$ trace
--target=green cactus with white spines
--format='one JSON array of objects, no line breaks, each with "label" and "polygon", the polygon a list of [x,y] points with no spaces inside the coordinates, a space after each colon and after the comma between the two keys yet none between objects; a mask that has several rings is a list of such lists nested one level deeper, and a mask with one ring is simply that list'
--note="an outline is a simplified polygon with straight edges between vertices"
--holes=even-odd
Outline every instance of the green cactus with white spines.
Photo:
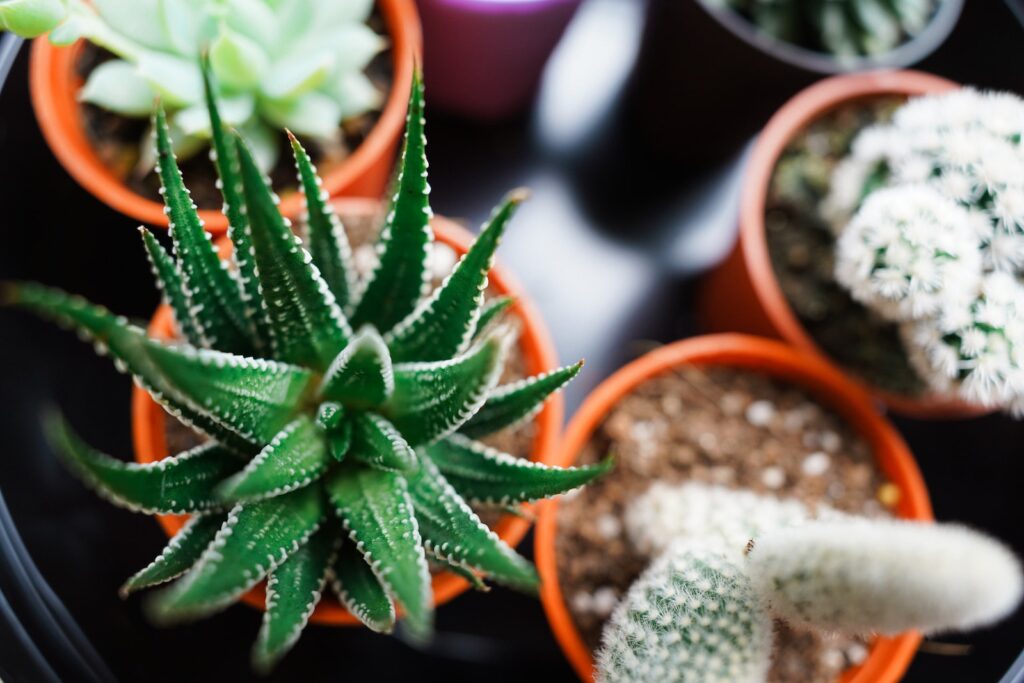
[{"label": "green cactus with white spines", "polygon": [[[771,625],[773,617],[818,630],[858,635],[893,634],[912,629],[928,632],[969,629],[994,622],[1008,615],[1020,601],[1024,584],[1018,559],[1002,544],[963,527],[898,520],[858,518],[826,509],[822,518],[811,519],[800,503],[689,483],[675,490],[688,501],[673,506],[642,503],[643,509],[696,519],[707,504],[714,503],[716,515],[729,520],[700,538],[688,522],[678,527],[680,533],[632,586],[604,628],[596,678],[602,683],[623,683],[636,680],[675,680],[689,683],[764,682],[771,663]],[[759,528],[755,539],[741,539],[734,531],[739,528]],[[673,491],[664,488],[655,495],[662,500]],[[659,528],[673,529],[668,519]]]},{"label": "green cactus with white spines", "polygon": [[426,257],[433,239],[426,173],[422,83],[418,74],[413,84],[405,143],[392,201],[378,245],[379,263],[368,279],[357,281],[346,236],[321,189],[310,160],[294,137],[291,141],[308,206],[307,249],[276,209],[276,200],[244,141],[223,127],[207,80],[215,155],[235,252],[230,263],[219,259],[177,170],[162,110],[155,117],[158,158],[174,251],[172,256],[144,229],[144,242],[166,302],[173,309],[182,341],[167,343],[148,338],[143,330],[91,303],[39,285],[17,283],[4,286],[3,300],[55,320],[89,338],[177,418],[210,438],[204,445],[149,465],[129,464],[88,448],[58,416],[48,418],[47,428],[58,453],[83,478],[113,502],[145,513],[193,515],[158,558],[126,582],[123,594],[174,580],[147,605],[153,618],[165,623],[206,615],[230,605],[266,577],[267,610],[253,655],[256,668],[268,669],[294,644],[328,581],[348,610],[373,630],[387,632],[395,626],[395,601],[404,609],[408,634],[421,640],[431,635],[433,611],[428,560],[480,583],[480,577],[531,591],[538,584],[534,568],[483,525],[469,504],[496,501],[508,506],[577,488],[607,470],[611,463],[577,468],[551,468],[492,451],[473,440],[526,419],[580,370],[579,363],[504,387],[496,386],[513,335],[500,318],[508,299],[485,304],[484,293],[496,246],[523,193],[510,194],[442,285],[428,295]]}]

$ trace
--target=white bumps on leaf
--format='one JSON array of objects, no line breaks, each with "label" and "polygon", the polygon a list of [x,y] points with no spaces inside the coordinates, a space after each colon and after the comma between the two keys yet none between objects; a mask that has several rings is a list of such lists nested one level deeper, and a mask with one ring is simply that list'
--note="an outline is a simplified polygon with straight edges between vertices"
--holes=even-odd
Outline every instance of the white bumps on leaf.
[{"label": "white bumps on leaf", "polygon": [[799,528],[771,530],[759,537],[747,557],[745,569],[774,615],[792,623],[824,630],[861,634],[893,634],[912,629],[928,632],[964,630],[989,624],[1009,614],[1019,604],[1023,587],[1020,562],[1004,545],[961,526],[890,520],[850,519],[842,521],[818,522]]},{"label": "white bumps on leaf", "polygon": [[[772,622],[740,566],[741,560],[731,559],[709,547],[683,541],[675,544],[634,583],[605,626],[597,662],[596,680],[600,683],[631,683],[635,681],[678,681],[682,683],[764,683],[770,662]],[[708,618],[719,611],[729,616],[721,618]]]}]

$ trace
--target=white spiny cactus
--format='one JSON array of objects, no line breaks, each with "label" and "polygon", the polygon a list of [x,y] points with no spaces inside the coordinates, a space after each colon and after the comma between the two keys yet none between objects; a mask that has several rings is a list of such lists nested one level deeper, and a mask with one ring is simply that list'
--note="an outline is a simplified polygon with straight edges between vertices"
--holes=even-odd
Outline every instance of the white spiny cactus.
[{"label": "white spiny cactus", "polygon": [[800,528],[769,531],[757,540],[747,558],[746,570],[773,614],[790,622],[824,630],[863,634],[880,633],[893,634],[912,629],[930,632],[969,629],[989,624],[1009,614],[1020,601],[1022,589],[1021,564],[1004,545],[964,527],[892,520],[849,520],[817,523]]},{"label": "white spiny cactus", "polygon": [[681,484],[655,483],[628,505],[625,515],[625,527],[630,541],[639,552],[652,557],[661,553],[676,539],[685,538],[718,548],[729,557],[741,557],[748,541],[771,529],[800,525],[814,518],[836,519],[843,514],[824,504],[819,505],[813,510],[800,501],[692,482]]},{"label": "white spiny cactus", "polygon": [[682,541],[676,543],[635,582],[606,625],[597,664],[598,683],[631,683],[635,681],[676,681],[682,683],[759,683],[765,680],[770,661],[772,622],[741,568],[742,560],[730,559],[713,548]]},{"label": "white spiny cactus", "polygon": [[854,298],[886,318],[901,323],[907,353],[918,374],[932,388],[981,406],[1024,413],[1023,331],[1016,322],[1024,305],[1024,291],[1018,283],[1024,272],[1024,100],[1012,94],[984,93],[965,88],[942,94],[912,99],[895,113],[892,122],[869,127],[857,136],[848,155],[833,172],[830,192],[821,209],[838,234],[835,276]]}]

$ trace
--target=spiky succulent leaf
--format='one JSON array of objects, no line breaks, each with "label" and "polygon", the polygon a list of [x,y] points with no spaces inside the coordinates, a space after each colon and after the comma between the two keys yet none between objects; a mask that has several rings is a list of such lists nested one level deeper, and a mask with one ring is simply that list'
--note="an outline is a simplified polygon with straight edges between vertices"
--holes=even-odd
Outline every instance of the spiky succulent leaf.
[{"label": "spiky succulent leaf", "polygon": [[511,193],[495,211],[469,250],[460,260],[453,271],[437,289],[386,336],[394,362],[433,361],[448,359],[464,351],[470,342],[477,325],[495,252],[505,228],[518,206],[526,197],[526,191],[520,190]]},{"label": "spiky succulent leaf", "polygon": [[534,589],[538,582],[536,571],[529,562],[517,554],[484,524],[448,482],[433,463],[425,459],[418,473],[409,479],[409,490],[426,549],[432,554],[467,569],[482,571],[498,582],[524,589]]},{"label": "spiky succulent leaf", "polygon": [[269,331],[274,357],[322,371],[326,368],[351,338],[351,330],[327,285],[298,238],[278,211],[275,198],[243,140],[235,138],[239,154],[242,181],[252,240],[252,253],[268,318]]},{"label": "spiky succulent leaf", "polygon": [[348,414],[343,405],[335,402],[328,401],[320,404],[317,412],[316,423],[324,430],[327,444],[327,451],[335,461],[341,461],[347,454],[351,445],[352,431],[352,421],[346,418]]},{"label": "spiky succulent leaf", "polygon": [[210,121],[212,142],[211,153],[219,179],[219,186],[223,200],[223,212],[229,223],[228,236],[234,247],[232,258],[237,266],[241,293],[246,306],[247,315],[253,322],[258,349],[269,346],[269,330],[252,251],[250,228],[245,208],[236,144],[223,122],[216,99],[208,60],[203,58],[203,70],[204,94]]},{"label": "spiky succulent leaf", "polygon": [[325,375],[320,394],[329,399],[363,407],[374,407],[386,401],[394,391],[394,373],[389,349],[373,327],[363,327],[332,362]]},{"label": "spiky succulent leaf", "polygon": [[148,565],[128,579],[122,586],[119,592],[123,598],[140,589],[164,583],[184,574],[198,559],[214,538],[227,517],[227,513],[210,513],[199,515],[193,515],[177,533],[172,537],[159,556]]},{"label": "spiky succulent leaf", "polygon": [[378,244],[379,260],[354,307],[351,318],[353,325],[371,324],[386,332],[413,311],[423,294],[428,275],[427,262],[432,235],[430,225],[431,213],[425,149],[422,76],[417,69],[414,75],[409,101],[405,139],[393,196]]},{"label": "spiky succulent leaf", "polygon": [[221,506],[214,492],[217,482],[238,469],[242,463],[239,457],[216,443],[205,444],[177,456],[146,464],[122,461],[100,452],[85,444],[71,429],[64,419],[55,413],[47,417],[46,431],[53,448],[66,464],[104,497],[121,507],[148,514],[179,514],[202,511]]},{"label": "spiky succulent leaf", "polygon": [[381,633],[389,633],[393,630],[396,616],[393,604],[384,587],[354,543],[344,541],[333,566],[332,588],[339,600],[351,614],[373,631]]},{"label": "spiky succulent leaf", "polygon": [[454,431],[477,411],[496,382],[504,359],[506,344],[500,334],[489,337],[466,353],[451,360],[438,362],[400,364],[395,366],[395,389],[393,395],[381,410],[399,430],[409,444],[415,447],[431,442]]},{"label": "spiky succulent leaf", "polygon": [[532,418],[542,407],[547,398],[563,387],[579,373],[583,366],[583,361],[563,367],[548,373],[527,378],[517,382],[499,387],[489,394],[485,403],[458,431],[472,438],[480,438]]},{"label": "spiky succulent leaf", "polygon": [[488,592],[490,588],[478,573],[440,557],[434,555],[430,555],[427,560],[438,569],[450,572],[458,576],[467,582],[474,590],[482,592]]},{"label": "spiky succulent leaf", "polygon": [[198,617],[218,611],[229,605],[254,586],[302,546],[321,525],[326,512],[319,486],[309,486],[281,496],[250,504],[238,504],[231,511],[214,539],[191,569],[174,584],[157,595],[150,606],[152,617],[163,624]]},{"label": "spiky succulent leaf", "polygon": [[366,412],[355,415],[351,421],[352,429],[351,444],[349,454],[358,461],[376,468],[400,472],[412,471],[418,466],[418,460],[416,454],[395,427],[383,417],[374,413]]},{"label": "spiky succulent leaf", "polygon": [[515,302],[514,297],[508,296],[500,296],[486,301],[480,313],[473,335],[474,339],[479,337],[486,332],[489,326],[500,318]]},{"label": "spiky succulent leaf", "polygon": [[333,471],[326,481],[329,495],[349,534],[350,539],[361,553],[377,578],[402,605],[407,615],[410,634],[415,638],[426,639],[432,631],[433,613],[431,601],[430,577],[417,522],[404,477],[396,473],[348,463],[344,463]]},{"label": "spiky succulent leaf", "polygon": [[183,288],[182,276],[177,264],[156,239],[149,230],[139,227],[149,261],[158,286],[162,293],[164,301],[172,310],[179,333],[190,343],[196,346],[202,346],[203,340],[192,316],[188,299]]},{"label": "spiky succulent leaf", "polygon": [[253,665],[258,672],[266,672],[292,648],[297,641],[320,599],[327,575],[336,553],[338,537],[334,531],[321,529],[270,574],[266,589],[266,609],[252,655]]},{"label": "spiky succulent leaf", "polygon": [[340,306],[347,306],[352,296],[356,281],[351,249],[347,236],[341,222],[329,202],[329,195],[324,189],[314,166],[307,153],[295,136],[288,132],[307,209],[306,227],[309,251]]},{"label": "spiky succulent leaf", "polygon": [[158,107],[154,121],[157,145],[157,163],[169,224],[169,230],[183,275],[184,291],[188,299],[192,316],[199,331],[208,347],[245,355],[253,352],[253,330],[248,320],[239,285],[220,259],[208,233],[204,231],[195,206],[185,185],[175,159],[165,114],[162,107]]},{"label": "spiky succulent leaf", "polygon": [[611,470],[613,464],[611,458],[594,465],[566,468],[554,467],[512,456],[474,441],[460,434],[455,434],[422,449],[426,455],[444,474],[446,478],[462,497],[473,503],[503,506],[546,498],[580,487]]},{"label": "spiky succulent leaf", "polygon": [[327,443],[322,430],[308,416],[300,415],[277,434],[241,471],[226,479],[217,488],[216,494],[224,501],[255,500],[281,495],[310,484],[323,474],[329,462]]}]

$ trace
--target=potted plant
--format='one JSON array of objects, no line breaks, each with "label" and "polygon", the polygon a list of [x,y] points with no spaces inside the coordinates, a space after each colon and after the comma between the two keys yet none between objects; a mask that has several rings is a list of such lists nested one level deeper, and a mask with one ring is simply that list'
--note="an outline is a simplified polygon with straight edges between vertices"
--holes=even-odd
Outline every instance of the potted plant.
[{"label": "potted plant", "polygon": [[[773,619],[837,636],[879,633],[962,631],[988,625],[1010,614],[1020,601],[1024,581],[1019,560],[1003,544],[958,525],[857,518],[827,509],[811,510],[798,502],[691,484],[672,490],[658,490],[655,501],[639,500],[637,530],[641,538],[669,542],[660,555],[628,591],[604,631],[596,678],[603,683],[674,679],[694,683],[723,681],[756,683],[783,678],[772,659]],[[900,672],[891,670],[857,675],[871,681],[897,681]]]},{"label": "potted plant", "polygon": [[159,4],[106,0],[102,2],[27,0],[12,4],[5,26],[30,37],[51,28],[49,39],[34,41],[29,75],[32,101],[45,138],[62,164],[80,184],[113,208],[148,224],[166,225],[146,122],[156,95],[168,110],[176,149],[208,230],[223,233],[227,228],[213,184],[217,176],[202,152],[209,145],[210,129],[194,64],[201,51],[208,51],[225,119],[245,132],[263,169],[284,193],[282,211],[294,217],[301,205],[287,162],[287,140],[277,131],[286,126],[302,137],[325,172],[325,188],[333,195],[378,196],[383,192],[401,132],[412,67],[419,55],[419,27],[413,0],[365,0],[328,6],[308,1],[283,5],[265,2],[224,4],[214,2]]},{"label": "potted plant", "polygon": [[[576,495],[544,503],[537,520],[535,556],[542,579],[541,597],[548,619],[566,656],[583,680],[590,680],[602,632],[617,604],[651,561],[649,551],[628,538],[627,508],[653,485],[698,482],[774,496],[794,497],[811,508],[825,504],[847,514],[925,520],[933,518],[927,492],[912,456],[896,430],[875,411],[865,393],[827,363],[771,340],[741,335],[711,335],[678,342],[653,351],[621,369],[592,392],[569,424],[555,464],[598,462],[608,452],[616,457],[615,471]],[[913,632],[891,637],[828,640],[807,631],[779,628],[774,660],[786,663],[796,680],[828,679],[850,669],[847,681],[893,680],[907,667],[921,637]]]},{"label": "potted plant", "polygon": [[[72,327],[108,354],[169,412],[208,439],[176,456],[131,465],[91,449],[55,414],[47,419],[48,435],[66,464],[116,504],[151,514],[190,516],[164,523],[177,528],[162,555],[125,582],[123,594],[173,580],[147,603],[148,614],[159,623],[174,623],[212,614],[243,598],[266,578],[263,623],[252,654],[255,668],[266,671],[289,650],[316,609],[328,580],[344,610],[374,631],[391,632],[399,603],[408,637],[423,642],[432,634],[434,603],[429,562],[482,588],[485,577],[526,591],[537,588],[536,571],[481,521],[469,503],[507,508],[584,485],[611,465],[562,469],[516,458],[477,440],[535,414],[547,398],[579,372],[578,364],[499,386],[513,331],[503,315],[508,299],[484,305],[489,273],[501,234],[524,195],[512,192],[441,284],[425,296],[432,235],[426,171],[422,84],[414,73],[407,131],[396,186],[368,276],[359,279],[349,243],[304,149],[293,136],[291,142],[306,202],[308,251],[277,208],[274,196],[245,141],[224,128],[208,78],[206,90],[218,168],[234,246],[232,263],[223,262],[202,227],[174,158],[165,113],[159,108],[155,118],[158,166],[170,217],[173,257],[143,228],[144,244],[182,340],[161,341],[96,305],[40,285],[13,282],[4,287],[2,300]],[[335,623],[348,621],[336,605],[320,618]]]},{"label": "potted plant", "polygon": [[[729,158],[758,131],[765,119],[794,94],[826,75],[882,68],[904,68],[924,60],[944,42],[956,24],[962,9],[963,0],[945,0],[877,2],[856,0],[818,3],[784,1],[767,3],[724,0],[649,0],[640,53],[632,76],[626,114],[632,126],[644,132],[652,155],[682,164],[692,172]],[[682,122],[691,130],[718,130],[716,135],[682,136],[677,133]]]},{"label": "potted plant", "polygon": [[537,90],[545,64],[579,5],[579,0],[506,0],[500,3],[489,0],[418,0],[424,35],[425,75],[431,104],[455,113],[479,119],[499,119],[520,113],[528,106]]},{"label": "potted plant", "polygon": [[[985,168],[971,161],[959,163],[965,140],[997,163],[1020,163],[1021,154],[1013,136],[971,121],[970,116],[1019,128],[1024,106],[1014,96],[983,96],[940,79],[912,71],[837,77],[802,92],[774,117],[759,139],[748,166],[741,203],[739,243],[725,263],[708,278],[701,308],[710,330],[736,329],[781,337],[804,350],[830,358],[867,385],[895,411],[918,417],[966,416],[1001,408],[1013,411],[1019,404],[1020,385],[1013,380],[1019,332],[990,317],[999,308],[1010,321],[1019,317],[1010,310],[1020,298],[1012,284],[1004,297],[999,284],[1018,271],[1022,250],[1011,203],[1017,195],[1017,180],[992,180],[990,195],[980,195]],[[925,244],[916,241],[923,233],[942,243],[924,259]],[[997,339],[980,339],[971,329],[998,328]],[[887,250],[883,236],[892,230],[900,243]],[[914,215],[911,219],[890,209],[895,202]],[[899,265],[912,270],[903,273],[903,287],[897,282]],[[901,254],[909,248],[914,254],[905,262]],[[969,186],[959,195],[956,180]]]}]

